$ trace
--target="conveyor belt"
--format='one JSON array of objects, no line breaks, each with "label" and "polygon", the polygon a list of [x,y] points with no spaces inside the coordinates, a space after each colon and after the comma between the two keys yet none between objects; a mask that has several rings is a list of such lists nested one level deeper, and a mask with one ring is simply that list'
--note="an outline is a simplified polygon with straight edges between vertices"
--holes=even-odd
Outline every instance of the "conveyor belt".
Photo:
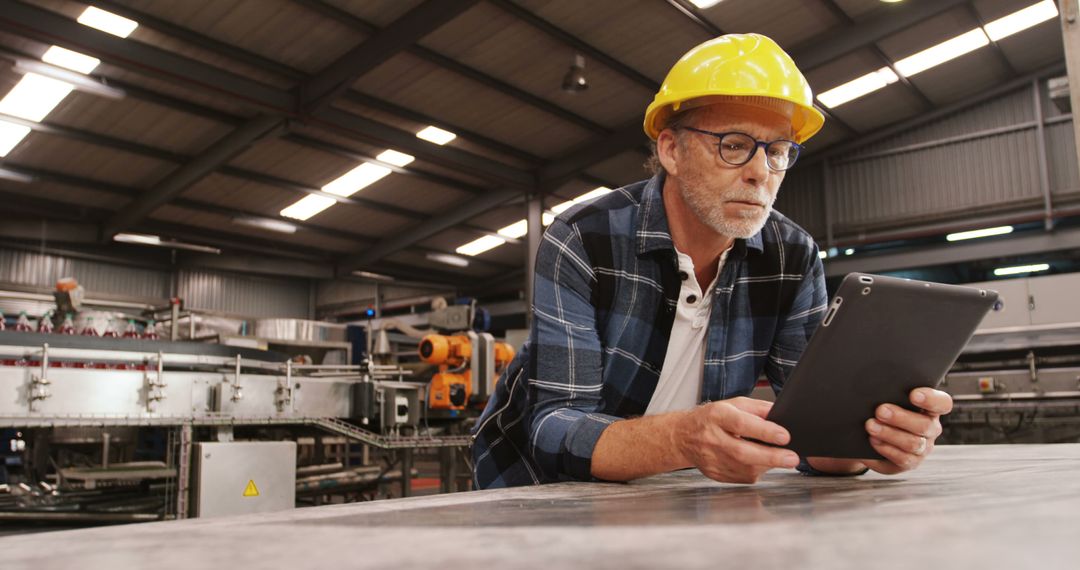
[{"label": "conveyor belt", "polygon": [[243,347],[228,346],[219,344],[184,341],[147,340],[71,335],[47,334],[28,332],[0,331],[0,346],[26,347],[38,350],[46,343],[52,348],[64,349],[99,350],[153,354],[160,352],[179,355],[214,356],[233,359],[238,353],[244,359],[278,363],[288,361],[288,356],[280,353]]},{"label": "conveyor belt", "polygon": [[1080,444],[940,447],[920,470],[898,476],[869,475],[857,478],[809,478],[790,471],[774,471],[754,486],[717,484],[689,470],[628,484],[564,484],[312,508],[211,520],[189,520],[0,538],[4,569],[77,568],[81,570],[227,568],[232,570],[358,567],[383,568],[650,568],[727,568],[932,569],[1074,569],[1080,557]]}]

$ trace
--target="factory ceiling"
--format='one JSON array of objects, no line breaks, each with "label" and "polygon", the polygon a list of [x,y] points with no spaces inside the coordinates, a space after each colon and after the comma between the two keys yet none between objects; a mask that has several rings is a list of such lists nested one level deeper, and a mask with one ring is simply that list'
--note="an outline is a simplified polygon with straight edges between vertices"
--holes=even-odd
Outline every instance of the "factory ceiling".
[{"label": "factory ceiling", "polygon": [[[792,55],[808,77],[829,120],[807,150],[812,155],[843,147],[1062,62],[1060,23],[1044,14],[1052,2],[1031,0],[904,0],[727,0],[703,9],[686,0],[184,0],[95,0],[92,5],[129,29],[105,31],[91,4],[67,0],[0,1],[0,96],[18,91],[32,77],[63,92],[28,92],[30,109],[0,102],[0,184],[8,221],[46,220],[65,230],[41,236],[53,244],[94,242],[101,248],[119,248],[112,236],[130,233],[210,246],[231,254],[304,260],[327,268],[326,277],[364,271],[415,280],[447,280],[459,285],[521,278],[525,256],[520,233],[526,195],[541,195],[550,212],[599,187],[613,188],[643,178],[648,148],[640,119],[670,65],[692,46],[722,33],[755,31],[771,36]],[[965,54],[927,66],[925,51],[955,38],[970,40]],[[1010,17],[1027,9],[1044,19],[1021,30]],[[471,256],[457,250],[468,243],[499,246]],[[447,255],[470,262],[464,267],[439,262]],[[852,88],[870,84],[866,94],[852,98]]]}]

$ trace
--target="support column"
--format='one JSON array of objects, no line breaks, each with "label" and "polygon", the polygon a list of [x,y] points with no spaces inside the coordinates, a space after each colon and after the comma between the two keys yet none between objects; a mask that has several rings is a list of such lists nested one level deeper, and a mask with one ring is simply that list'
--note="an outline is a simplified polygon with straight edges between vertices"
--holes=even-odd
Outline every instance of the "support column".
[{"label": "support column", "polygon": [[1059,5],[1067,73],[1069,78],[1070,102],[1073,118],[1073,128],[1077,154],[1074,168],[1080,168],[1080,120],[1076,120],[1080,112],[1080,0],[1060,0]]},{"label": "support column", "polygon": [[826,229],[826,238],[825,247],[826,251],[835,247],[833,229],[833,211],[831,195],[831,177],[829,160],[827,158],[822,160],[821,174],[822,178],[822,195],[824,212]]},{"label": "support column", "polygon": [[1045,131],[1044,124],[1045,119],[1042,108],[1042,99],[1039,79],[1032,81],[1033,108],[1036,125],[1036,148],[1038,172],[1040,188],[1043,194],[1044,210],[1044,229],[1050,232],[1053,228],[1053,209],[1052,198],[1049,180],[1049,168],[1047,156]]},{"label": "support column", "polygon": [[526,265],[525,280],[527,326],[531,328],[532,314],[533,286],[534,282],[536,257],[543,231],[542,221],[543,205],[543,193],[538,191],[529,196],[526,202],[527,206],[526,217],[528,228],[526,239]]}]

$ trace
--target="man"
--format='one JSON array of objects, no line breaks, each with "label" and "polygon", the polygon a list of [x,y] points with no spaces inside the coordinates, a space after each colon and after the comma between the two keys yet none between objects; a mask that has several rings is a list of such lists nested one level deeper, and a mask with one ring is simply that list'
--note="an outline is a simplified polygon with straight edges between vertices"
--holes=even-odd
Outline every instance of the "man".
[{"label": "man", "polygon": [[547,228],[537,255],[531,336],[503,377],[475,429],[473,450],[476,486],[486,488],[571,480],[623,481],[692,466],[716,481],[752,483],[770,468],[797,468],[809,474],[854,475],[870,469],[889,474],[915,468],[931,450],[941,428],[937,417],[952,410],[949,395],[929,388],[912,391],[911,400],[921,413],[883,404],[866,424],[867,436],[885,461],[861,461],[799,457],[793,452],[748,440],[786,444],[791,437],[783,427],[764,419],[772,404],[746,398],[763,371],[779,392],[821,319],[827,304],[823,271],[816,244],[804,230],[771,208],[786,170],[797,160],[801,143],[821,129],[824,119],[814,107],[810,87],[789,56],[766,36],[732,34],[698,45],[675,64],[645,115],[645,131],[655,142],[660,171],[650,180],[633,184],[564,212]]}]

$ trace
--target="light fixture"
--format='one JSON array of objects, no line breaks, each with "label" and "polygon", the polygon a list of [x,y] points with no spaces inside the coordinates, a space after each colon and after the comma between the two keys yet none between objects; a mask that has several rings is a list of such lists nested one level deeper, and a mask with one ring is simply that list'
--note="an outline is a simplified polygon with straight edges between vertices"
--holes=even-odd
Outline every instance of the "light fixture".
[{"label": "light fixture", "polygon": [[122,38],[128,37],[138,26],[138,22],[98,8],[89,5],[83,12],[76,21],[82,24],[103,31]]},{"label": "light fixture", "polygon": [[35,60],[17,59],[13,68],[16,72],[28,75],[32,74],[46,77],[67,85],[67,93],[74,89],[113,99],[122,99],[127,95],[123,89],[107,85],[92,77],[53,65]]},{"label": "light fixture", "polygon": [[882,88],[899,80],[898,76],[889,67],[884,67],[819,94],[817,99],[828,108],[833,108]]},{"label": "light fixture", "polygon": [[358,277],[374,281],[391,282],[395,281],[395,278],[391,276],[373,272],[358,270],[350,272],[352,275]]},{"label": "light fixture", "polygon": [[584,56],[579,54],[575,54],[572,64],[562,80],[562,89],[567,92],[574,93],[583,91],[588,89],[588,84],[587,79],[584,74],[585,60]]},{"label": "light fixture", "polygon": [[827,251],[819,251],[818,255],[820,260],[821,259],[823,260],[828,258],[828,255]]},{"label": "light fixture", "polygon": [[251,216],[237,216],[232,218],[232,222],[236,224],[282,233],[293,234],[298,230],[297,226],[291,223],[276,219]]},{"label": "light fixture", "polygon": [[497,233],[502,236],[513,239],[521,238],[527,234],[528,230],[528,224],[526,219],[522,219],[512,224],[498,230]]},{"label": "light fixture", "polygon": [[414,161],[415,158],[411,155],[388,149],[376,156],[376,160],[396,166],[403,167]]},{"label": "light fixture", "polygon": [[960,232],[948,234],[945,238],[950,242],[1008,234],[1014,230],[1013,226],[1001,226],[997,227],[989,228]]},{"label": "light fixture", "polygon": [[[34,181],[34,177],[7,169],[0,166],[0,179],[24,183],[29,183]],[[1,153],[0,156],[4,156]]]},{"label": "light fixture", "polygon": [[416,136],[421,139],[431,142],[438,145],[444,145],[455,139],[457,135],[452,132],[444,130],[434,126],[428,126],[415,134]]},{"label": "light fixture", "polygon": [[894,65],[898,72],[906,77],[910,77],[923,71],[951,60],[989,44],[990,40],[982,28],[977,28],[897,61]]},{"label": "light fixture", "polygon": [[426,259],[449,265],[463,268],[469,266],[469,260],[455,255],[440,253],[436,253],[432,252],[425,255]]},{"label": "light fixture", "polygon": [[11,115],[39,123],[50,112],[70,93],[74,86],[70,84],[33,73],[27,73],[8,93],[0,102],[0,113]]},{"label": "light fixture", "polygon": [[459,254],[470,256],[474,256],[504,244],[506,240],[497,236],[485,235],[464,245],[458,247],[455,251]]},{"label": "light fixture", "polygon": [[690,0],[691,4],[695,6],[700,9],[706,9],[718,4],[723,0]]},{"label": "light fixture", "polygon": [[281,216],[304,221],[323,211],[336,203],[336,200],[325,196],[313,195],[308,195],[291,205],[283,209],[279,213]]},{"label": "light fixture", "polygon": [[855,253],[855,250],[851,248],[848,248],[844,250],[844,254],[845,256],[849,256]]},{"label": "light fixture", "polygon": [[0,121],[0,158],[7,156],[15,146],[25,138],[31,130],[29,127],[15,124],[5,121]]},{"label": "light fixture", "polygon": [[42,56],[41,61],[84,74],[88,74],[92,71],[100,64],[100,60],[96,58],[58,46],[53,45]]},{"label": "light fixture", "polygon": [[174,249],[180,249],[215,254],[220,254],[221,250],[217,248],[172,240],[164,240],[158,236],[146,234],[120,233],[113,236],[113,240],[118,242],[167,248]]},{"label": "light fixture", "polygon": [[1053,0],[1042,0],[1042,1],[986,24],[984,28],[991,41],[996,41],[1029,28],[1058,16],[1058,10]]},{"label": "light fixture", "polygon": [[388,175],[392,172],[389,168],[380,165],[365,162],[349,171],[322,187],[324,192],[344,197],[348,197]]},{"label": "light fixture", "polygon": [[1047,264],[1044,263],[1038,264],[998,268],[994,270],[994,275],[997,276],[1013,275],[1018,274],[1039,272],[1049,270],[1050,266]]}]

